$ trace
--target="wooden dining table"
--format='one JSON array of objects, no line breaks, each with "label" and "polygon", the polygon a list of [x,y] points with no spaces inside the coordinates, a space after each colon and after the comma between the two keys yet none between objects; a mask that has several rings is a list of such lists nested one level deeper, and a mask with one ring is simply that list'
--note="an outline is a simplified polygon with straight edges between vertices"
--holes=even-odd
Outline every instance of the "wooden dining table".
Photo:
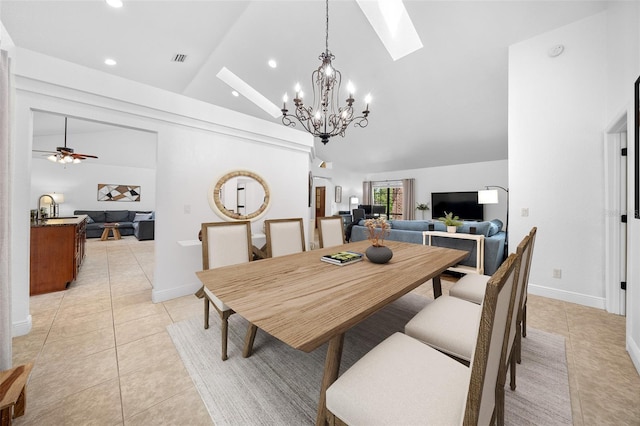
[{"label": "wooden dining table", "polygon": [[364,253],[370,243],[363,241],[338,246],[197,272],[197,276],[207,288],[233,310],[250,322],[243,356],[251,354],[256,327],[266,332],[295,349],[310,352],[327,342],[328,346],[318,406],[316,425],[326,425],[325,391],[338,377],[345,333],[360,322],[432,278],[435,298],[441,295],[440,274],[469,255],[467,251],[390,241],[384,242],[393,252],[393,257],[387,264],[375,264],[366,260],[340,266],[321,261],[323,255],[346,250]]}]

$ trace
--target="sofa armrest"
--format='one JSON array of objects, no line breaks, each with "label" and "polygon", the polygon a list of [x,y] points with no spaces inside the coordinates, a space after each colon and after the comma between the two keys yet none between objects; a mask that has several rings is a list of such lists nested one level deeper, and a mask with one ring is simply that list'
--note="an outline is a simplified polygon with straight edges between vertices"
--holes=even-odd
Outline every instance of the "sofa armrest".
[{"label": "sofa armrest", "polygon": [[134,222],[134,236],[139,240],[153,240],[154,238],[155,224],[155,220],[141,220],[143,221]]}]

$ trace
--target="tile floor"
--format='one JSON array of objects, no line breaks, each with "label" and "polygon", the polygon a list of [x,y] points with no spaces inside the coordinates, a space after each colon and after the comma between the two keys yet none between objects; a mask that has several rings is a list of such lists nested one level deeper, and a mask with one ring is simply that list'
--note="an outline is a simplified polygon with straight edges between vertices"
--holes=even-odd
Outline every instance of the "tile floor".
[{"label": "tile floor", "polygon": [[[202,301],[192,295],[157,304],[150,303],[154,263],[154,241],[140,242],[130,236],[118,241],[88,240],[86,258],[77,281],[66,291],[31,297],[33,328],[30,335],[13,338],[14,364],[36,361],[28,387],[27,415],[15,420],[15,425],[138,425],[202,425],[213,424],[166,331],[166,325],[202,313]],[[567,337],[567,352],[574,425],[640,425],[640,378],[624,348],[624,318],[598,310],[542,297],[529,296],[529,326]],[[415,290],[421,294],[432,295],[429,284]],[[443,292],[447,292],[450,284],[443,280]]]}]

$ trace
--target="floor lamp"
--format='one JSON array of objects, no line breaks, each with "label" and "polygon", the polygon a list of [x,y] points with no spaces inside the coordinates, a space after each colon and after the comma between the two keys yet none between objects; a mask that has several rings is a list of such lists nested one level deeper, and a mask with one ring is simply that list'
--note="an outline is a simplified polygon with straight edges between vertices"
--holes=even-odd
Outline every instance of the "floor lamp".
[{"label": "floor lamp", "polygon": [[349,199],[349,209],[351,214],[352,212],[352,206],[355,206],[356,209],[359,203],[359,200],[357,196],[350,196]]},{"label": "floor lamp", "polygon": [[[499,204],[498,189],[501,189],[506,192],[507,208],[506,214],[505,233],[504,259],[508,258],[508,242],[509,220],[509,190],[501,186],[488,185],[490,186],[485,186],[485,190],[478,190],[478,204]],[[491,188],[498,188],[496,189],[489,189]]]}]

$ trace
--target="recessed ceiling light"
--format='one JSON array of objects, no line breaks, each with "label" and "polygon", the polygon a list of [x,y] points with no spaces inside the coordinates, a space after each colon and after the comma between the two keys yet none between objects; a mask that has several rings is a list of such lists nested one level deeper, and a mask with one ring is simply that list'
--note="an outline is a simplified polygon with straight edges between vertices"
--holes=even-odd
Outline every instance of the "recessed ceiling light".
[{"label": "recessed ceiling light", "polygon": [[239,93],[238,92],[234,90],[234,91],[231,92],[233,96],[238,97],[239,97]]},{"label": "recessed ceiling light", "polygon": [[122,0],[105,0],[108,5],[114,8],[120,8],[124,5],[123,4]]},{"label": "recessed ceiling light", "polygon": [[106,59],[105,59],[104,63],[109,66],[115,66],[117,63],[114,59],[108,58]]},{"label": "recessed ceiling light", "polygon": [[268,62],[268,64],[271,68],[275,68],[277,67],[277,63],[274,59],[270,59]]}]

